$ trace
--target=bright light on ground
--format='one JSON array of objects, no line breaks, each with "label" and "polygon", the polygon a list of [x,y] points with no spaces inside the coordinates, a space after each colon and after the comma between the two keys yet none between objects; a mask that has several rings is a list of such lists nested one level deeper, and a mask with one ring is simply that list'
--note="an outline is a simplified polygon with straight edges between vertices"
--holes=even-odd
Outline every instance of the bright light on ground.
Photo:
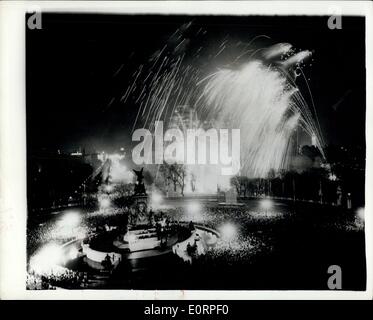
[{"label": "bright light on ground", "polygon": [[161,194],[154,191],[152,192],[151,201],[151,207],[154,209],[158,208],[158,206],[162,203],[163,199],[162,195]]},{"label": "bright light on ground", "polygon": [[200,221],[202,218],[201,209],[202,209],[200,204],[199,202],[191,201],[193,202],[189,202],[186,207],[187,219],[191,220],[192,221]]},{"label": "bright light on ground", "polygon": [[105,191],[109,193],[112,192],[113,188],[113,186],[111,185],[106,185],[105,187]]},{"label": "bright light on ground", "polygon": [[100,209],[105,209],[109,207],[110,207],[110,205],[111,203],[109,198],[101,198],[99,199],[100,205]]},{"label": "bright light on ground", "polygon": [[80,226],[79,225],[81,221],[81,216],[79,212],[77,211],[70,211],[66,213],[59,222],[60,227],[74,228],[78,226]]},{"label": "bright light on ground", "polygon": [[263,199],[262,201],[261,199],[260,205],[262,209],[267,210],[271,208],[272,208],[273,204],[272,200],[268,199]]},{"label": "bright light on ground", "polygon": [[72,247],[69,251],[68,254],[68,258],[71,260],[75,259],[78,255],[79,251],[78,250],[76,247]]},{"label": "bright light on ground", "polygon": [[152,201],[157,202],[155,203],[160,203],[162,200],[162,196],[160,194],[153,192],[152,197]]},{"label": "bright light on ground", "polygon": [[364,208],[358,208],[356,212],[358,218],[362,221],[366,220],[365,219],[365,212]]},{"label": "bright light on ground", "polygon": [[58,264],[63,261],[63,253],[61,247],[54,243],[52,243],[45,246],[41,249],[33,256],[31,257],[30,261],[30,265],[31,269],[37,273],[42,274],[49,273],[53,272],[54,269],[58,268]]},{"label": "bright light on ground", "polygon": [[337,180],[337,176],[334,174],[330,173],[328,178],[329,178],[330,181],[336,181]]},{"label": "bright light on ground", "polygon": [[222,238],[226,240],[230,240],[234,239],[237,235],[237,227],[230,223],[225,223],[227,224],[222,225],[219,229]]},{"label": "bright light on ground", "polygon": [[201,208],[200,204],[197,202],[190,202],[189,204],[188,202],[187,209],[188,213],[195,214],[200,212]]},{"label": "bright light on ground", "polygon": [[82,228],[76,232],[75,235],[76,239],[83,239],[87,236],[87,232],[85,228]]}]

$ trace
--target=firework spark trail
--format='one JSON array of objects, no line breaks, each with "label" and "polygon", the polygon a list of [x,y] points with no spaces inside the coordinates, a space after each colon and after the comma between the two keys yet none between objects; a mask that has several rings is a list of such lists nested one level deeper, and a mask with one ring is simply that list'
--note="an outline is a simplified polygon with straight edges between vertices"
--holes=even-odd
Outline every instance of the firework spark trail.
[{"label": "firework spark trail", "polygon": [[[290,161],[292,137],[299,126],[310,136],[315,136],[318,148],[323,156],[323,141],[319,124],[315,122],[316,110],[311,111],[295,82],[296,74],[294,70],[301,70],[300,64],[310,56],[311,52],[307,50],[295,53],[290,44],[281,43],[268,47],[254,47],[253,42],[258,38],[269,38],[264,35],[256,37],[239,50],[238,43],[232,46],[226,38],[211,52],[209,48],[199,44],[195,49],[192,60],[186,58],[185,48],[190,42],[182,33],[189,28],[189,24],[177,29],[165,45],[151,56],[148,64],[141,65],[133,75],[133,79],[122,98],[126,100],[131,96],[139,107],[133,130],[141,122],[143,127],[153,130],[156,121],[163,120],[165,128],[176,125],[183,130],[188,126],[180,115],[175,116],[177,110],[192,110],[198,114],[198,126],[203,127],[207,123],[215,123],[216,128],[239,128],[241,132],[241,155],[242,173],[251,177],[266,177],[271,169],[278,170],[286,168]],[[230,57],[232,67],[216,68],[226,65],[225,57]],[[196,34],[204,35],[200,28]],[[232,47],[236,58],[232,57]]]},{"label": "firework spark trail", "polygon": [[[295,87],[290,85],[286,77],[274,68],[267,66],[257,59],[247,63],[238,70],[223,69],[214,74],[205,81],[202,97],[206,104],[200,104],[201,113],[207,118],[212,117],[218,118],[223,123],[229,122],[231,127],[241,129],[242,143],[241,147],[242,173],[252,177],[266,177],[271,169],[278,170],[282,169],[289,154],[289,140],[300,121],[308,133],[318,134],[311,115],[299,91]],[[298,61],[298,58],[292,58],[293,62]]]}]

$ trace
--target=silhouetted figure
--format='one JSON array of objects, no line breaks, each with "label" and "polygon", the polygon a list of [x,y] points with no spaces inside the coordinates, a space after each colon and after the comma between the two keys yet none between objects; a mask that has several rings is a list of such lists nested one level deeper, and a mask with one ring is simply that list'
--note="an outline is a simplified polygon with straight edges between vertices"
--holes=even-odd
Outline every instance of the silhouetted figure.
[{"label": "silhouetted figure", "polygon": [[112,264],[111,259],[108,253],[105,258],[102,262],[102,266],[107,270],[110,271],[112,267]]},{"label": "silhouetted figure", "polygon": [[186,249],[187,249],[187,252],[190,256],[192,252],[191,253],[192,249],[192,247],[190,243],[188,242]]},{"label": "silhouetted figure", "polygon": [[189,226],[190,231],[193,231],[195,229],[193,221],[190,221]]}]

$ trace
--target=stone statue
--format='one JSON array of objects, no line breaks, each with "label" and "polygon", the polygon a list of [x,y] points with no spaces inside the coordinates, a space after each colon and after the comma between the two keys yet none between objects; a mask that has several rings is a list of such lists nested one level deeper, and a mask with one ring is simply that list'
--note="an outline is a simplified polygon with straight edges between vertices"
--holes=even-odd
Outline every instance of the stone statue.
[{"label": "stone statue", "polygon": [[133,170],[137,177],[137,179],[134,191],[135,193],[135,195],[146,195],[145,186],[143,180],[144,180],[143,169],[142,167],[140,171],[138,171],[133,169]]}]

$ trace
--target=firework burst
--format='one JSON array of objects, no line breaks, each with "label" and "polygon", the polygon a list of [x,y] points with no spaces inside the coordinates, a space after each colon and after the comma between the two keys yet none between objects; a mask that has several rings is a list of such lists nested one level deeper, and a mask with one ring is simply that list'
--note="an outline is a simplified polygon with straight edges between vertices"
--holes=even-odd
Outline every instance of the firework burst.
[{"label": "firework burst", "polygon": [[[270,170],[287,169],[291,157],[292,137],[299,126],[311,137],[316,137],[317,145],[322,155],[323,140],[319,128],[315,111],[311,111],[295,83],[296,77],[302,73],[302,64],[311,56],[311,52],[307,50],[296,52],[289,43],[281,43],[264,47],[255,47],[255,41],[258,37],[247,43],[231,41],[227,35],[220,43],[204,45],[200,38],[206,35],[206,31],[200,28],[193,33],[193,25],[189,23],[182,26],[173,34],[162,48],[154,53],[146,64],[141,65],[133,75],[133,81],[127,88],[122,98],[124,102],[131,97],[139,107],[133,129],[141,125],[152,130],[157,120],[163,120],[167,126],[179,127],[183,131],[188,128],[202,128],[209,124],[217,128],[233,128],[241,130],[241,173],[253,177],[266,177]],[[192,111],[195,116],[192,122],[179,115],[186,111]],[[213,182],[216,191],[216,179],[206,179]]]}]

